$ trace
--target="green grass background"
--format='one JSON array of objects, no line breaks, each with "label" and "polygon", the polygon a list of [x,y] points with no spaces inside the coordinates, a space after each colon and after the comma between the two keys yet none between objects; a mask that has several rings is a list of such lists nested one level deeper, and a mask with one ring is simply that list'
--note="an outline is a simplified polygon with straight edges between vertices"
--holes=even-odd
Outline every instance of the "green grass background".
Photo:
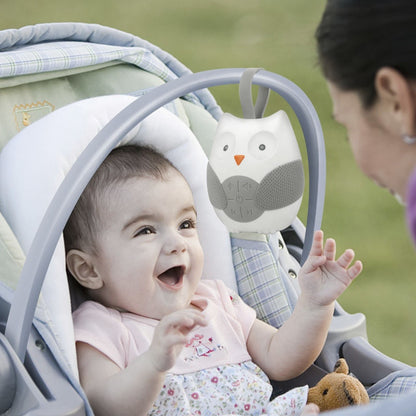
[{"label": "green grass background", "polygon": [[[352,247],[364,264],[364,273],[339,300],[349,313],[362,312],[367,316],[367,327],[370,342],[386,354],[416,366],[414,351],[416,344],[416,309],[414,299],[416,295],[416,256],[405,226],[403,210],[387,192],[378,188],[362,175],[352,158],[343,128],[335,124],[331,118],[332,107],[323,78],[316,63],[314,32],[324,6],[325,0],[175,0],[33,0],[0,0],[0,29],[15,28],[30,24],[60,21],[77,21],[107,25],[133,34],[148,40],[174,55],[194,72],[223,67],[261,67],[285,76],[300,86],[309,97],[316,108],[322,124],[326,140],[327,160],[327,192],[323,228],[326,234],[337,239],[339,251]],[[240,109],[236,86],[215,87],[212,92],[224,110],[239,115]],[[269,114],[287,106],[274,95],[269,104]],[[296,120],[291,115],[298,137],[302,137]],[[304,220],[306,211],[304,203],[299,216]]]}]

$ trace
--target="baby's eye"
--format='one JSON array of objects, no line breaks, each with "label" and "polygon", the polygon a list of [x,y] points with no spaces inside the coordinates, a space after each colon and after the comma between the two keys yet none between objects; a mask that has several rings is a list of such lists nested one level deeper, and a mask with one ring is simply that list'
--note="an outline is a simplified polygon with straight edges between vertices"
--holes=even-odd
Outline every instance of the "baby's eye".
[{"label": "baby's eye", "polygon": [[183,221],[180,226],[180,229],[192,229],[196,227],[196,223],[192,219],[188,219],[188,220]]},{"label": "baby's eye", "polygon": [[149,226],[146,226],[141,228],[134,234],[134,238],[135,237],[146,235],[149,235],[155,232],[153,228]]}]

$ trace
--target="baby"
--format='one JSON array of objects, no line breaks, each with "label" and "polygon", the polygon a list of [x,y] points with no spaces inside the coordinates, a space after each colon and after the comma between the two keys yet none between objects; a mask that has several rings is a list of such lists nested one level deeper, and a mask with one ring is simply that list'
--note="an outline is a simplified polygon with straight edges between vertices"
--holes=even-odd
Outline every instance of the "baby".
[{"label": "baby", "polygon": [[89,299],[73,313],[80,380],[96,415],[263,415],[299,415],[319,412],[314,404],[305,406],[308,387],[300,387],[270,401],[272,389],[268,377],[275,380],[286,380],[297,376],[307,369],[318,356],[324,344],[333,313],[335,300],[362,270],[362,264],[358,261],[351,266],[354,255],[353,250],[348,250],[335,260],[335,240],[329,239],[324,243],[322,231],[316,232],[310,254],[298,277],[301,293],[291,318],[278,330],[257,319],[254,311],[220,281],[201,280],[204,258],[197,231],[197,216],[191,190],[181,173],[159,153],[147,147],[129,145],[114,149],[100,167],[81,196],[64,230],[68,270],[84,289]]}]

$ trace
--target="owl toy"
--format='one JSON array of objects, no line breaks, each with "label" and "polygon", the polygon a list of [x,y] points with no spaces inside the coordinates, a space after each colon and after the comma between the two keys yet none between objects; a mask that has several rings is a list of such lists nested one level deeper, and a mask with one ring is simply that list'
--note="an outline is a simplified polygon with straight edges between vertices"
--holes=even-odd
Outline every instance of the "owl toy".
[{"label": "owl toy", "polygon": [[272,115],[264,118],[241,119],[230,114],[224,114],[218,124],[211,151],[207,171],[208,194],[218,216],[227,227],[229,231],[234,233],[249,232],[269,234],[285,229],[293,222],[298,212],[302,199],[304,184],[304,172],[299,147],[292,126],[286,113],[282,110]]}]

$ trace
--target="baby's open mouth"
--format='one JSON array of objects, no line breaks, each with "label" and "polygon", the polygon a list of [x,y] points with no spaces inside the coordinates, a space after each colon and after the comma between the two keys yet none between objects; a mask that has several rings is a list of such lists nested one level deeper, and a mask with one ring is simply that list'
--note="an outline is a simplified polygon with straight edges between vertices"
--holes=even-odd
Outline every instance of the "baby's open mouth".
[{"label": "baby's open mouth", "polygon": [[158,277],[159,280],[166,285],[173,288],[181,285],[183,281],[184,271],[185,273],[185,267],[183,266],[176,266],[166,270],[165,272],[161,273]]}]

